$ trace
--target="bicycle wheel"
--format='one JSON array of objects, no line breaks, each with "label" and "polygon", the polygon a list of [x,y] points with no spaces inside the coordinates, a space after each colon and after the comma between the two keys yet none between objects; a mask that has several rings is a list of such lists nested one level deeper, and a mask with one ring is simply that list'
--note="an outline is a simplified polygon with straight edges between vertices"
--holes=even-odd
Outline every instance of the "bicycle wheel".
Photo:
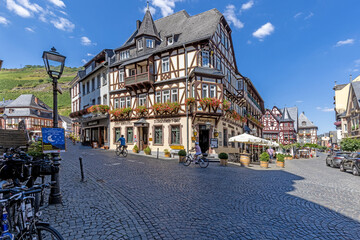
[{"label": "bicycle wheel", "polygon": [[190,165],[192,160],[190,156],[188,156],[187,155],[186,160],[183,164],[185,166],[189,166]]},{"label": "bicycle wheel", "polygon": [[36,223],[34,227],[31,230],[24,233],[18,238],[15,239],[23,240],[27,239],[26,240],[30,239],[32,240],[36,239],[37,240],[64,240],[64,239],[57,230],[45,223]]},{"label": "bicycle wheel", "polygon": [[209,164],[209,162],[207,158],[204,157],[199,160],[199,164],[201,168],[206,168]]},{"label": "bicycle wheel", "polygon": [[115,152],[117,156],[119,156],[121,152],[120,147],[117,147]]},{"label": "bicycle wheel", "polygon": [[127,149],[124,149],[122,152],[123,157],[127,157],[128,153]]}]

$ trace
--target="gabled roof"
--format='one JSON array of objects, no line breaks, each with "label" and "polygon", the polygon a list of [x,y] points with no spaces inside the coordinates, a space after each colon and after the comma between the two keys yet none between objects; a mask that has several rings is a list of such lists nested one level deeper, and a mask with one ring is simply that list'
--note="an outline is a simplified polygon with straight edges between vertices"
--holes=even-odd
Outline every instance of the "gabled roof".
[{"label": "gabled roof", "polygon": [[[299,120],[299,129],[302,128],[317,128],[317,126],[316,126],[305,116],[304,112],[302,112],[299,117],[298,122]],[[304,126],[303,124],[304,122]]]},{"label": "gabled roof", "polygon": [[38,98],[32,94],[23,94],[6,106],[6,108],[19,107],[30,107],[39,109],[44,110],[52,111],[52,109],[42,101]]},{"label": "gabled roof", "polygon": [[10,104],[13,100],[4,100],[0,102],[0,108],[3,108]]},{"label": "gabled roof", "polygon": [[282,118],[281,116],[280,122],[290,122],[288,121],[294,122],[294,121],[291,117],[289,113],[288,108],[284,108],[284,110],[282,114]]},{"label": "gabled roof", "polygon": [[[291,108],[287,108],[288,112],[289,112],[290,116],[294,121],[294,127],[297,132],[298,122],[298,108],[296,107],[289,107]],[[283,109],[280,111],[282,112],[285,110]]]},{"label": "gabled roof", "polygon": [[360,101],[360,82],[352,82],[351,84],[354,90],[355,95],[358,101]]},{"label": "gabled roof", "polygon": [[156,28],[155,24],[151,15],[149,8],[146,11],[145,15],[138,31],[138,32],[135,37],[138,37],[142,35],[152,36],[158,38],[159,38],[158,32]]}]

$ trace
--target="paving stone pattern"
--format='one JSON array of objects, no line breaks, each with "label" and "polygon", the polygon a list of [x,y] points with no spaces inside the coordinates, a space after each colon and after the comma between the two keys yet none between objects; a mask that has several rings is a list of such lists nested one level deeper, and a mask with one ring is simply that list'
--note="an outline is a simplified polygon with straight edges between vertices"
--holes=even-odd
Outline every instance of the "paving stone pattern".
[{"label": "paving stone pattern", "polygon": [[[285,170],[279,169],[272,165],[270,169],[264,170],[256,166],[245,168],[233,165],[222,167],[212,162],[206,170],[194,165],[187,167],[178,164],[176,160],[160,160],[130,154],[127,158],[116,157],[113,151],[87,148],[79,145],[74,146],[69,144],[67,153],[62,154],[61,183],[64,205],[50,206],[44,211],[44,218],[63,234],[66,239],[360,239],[360,178],[325,166],[324,156],[310,160],[287,160]],[[80,183],[79,156],[83,156],[86,182]]]}]

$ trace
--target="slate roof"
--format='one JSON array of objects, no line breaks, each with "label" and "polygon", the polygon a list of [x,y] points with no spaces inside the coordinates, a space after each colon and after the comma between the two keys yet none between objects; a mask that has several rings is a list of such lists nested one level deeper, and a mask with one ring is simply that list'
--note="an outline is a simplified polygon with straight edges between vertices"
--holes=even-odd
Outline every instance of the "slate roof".
[{"label": "slate roof", "polygon": [[282,116],[280,120],[280,122],[286,122],[290,121],[294,122],[294,121],[291,117],[289,113],[288,108],[284,108],[284,110],[282,114]]},{"label": "slate roof", "polygon": [[60,115],[58,116],[62,119],[61,120],[67,123],[72,123],[72,120],[68,117]]},{"label": "slate roof", "polygon": [[360,82],[353,82],[351,83],[354,90],[355,95],[358,101],[360,101]]},{"label": "slate roof", "polygon": [[344,88],[344,87],[348,85],[349,84],[338,84],[340,85],[336,85],[334,86],[334,90],[340,90]]},{"label": "slate roof", "polygon": [[152,36],[158,38],[159,38],[158,32],[156,28],[156,26],[154,22],[150,12],[148,8],[138,31],[136,35],[136,37],[138,37],[142,35]]},{"label": "slate roof", "polygon": [[[288,112],[289,112],[290,116],[294,121],[294,127],[297,132],[298,122],[298,108],[296,107],[289,107],[291,108],[287,108]],[[282,114],[284,111],[284,109],[281,109]]]},{"label": "slate roof", "polygon": [[[156,52],[160,52],[169,49],[179,47],[185,44],[202,40],[208,39],[215,33],[218,23],[223,15],[216,9],[212,9],[193,16],[191,16],[184,10],[178,12],[154,21],[156,30],[158,31],[158,35],[161,40],[160,44],[157,43],[153,51],[145,51],[139,52],[130,58],[136,58],[143,55]],[[135,31],[127,41],[120,47],[116,49],[116,51],[124,49],[131,45],[135,44],[135,37],[138,36],[141,29],[142,23],[139,29]],[[166,39],[169,36],[174,36],[174,43],[168,47]],[[123,61],[117,61],[115,64],[121,63]],[[130,59],[126,59],[127,62]]]},{"label": "slate roof", "polygon": [[42,101],[34,96],[33,94],[23,94],[21,95],[5,107],[8,108],[16,108],[31,107],[36,108],[41,110],[45,110],[52,111],[52,109]]},{"label": "slate roof", "polygon": [[4,100],[0,102],[0,108],[4,108],[5,107],[13,101],[14,100]]},{"label": "slate roof", "polygon": [[[304,112],[302,112],[299,117],[298,122],[299,122],[299,126],[298,127],[302,129],[303,128],[317,128],[317,126],[316,126],[305,116]],[[303,123],[304,121],[305,125],[304,127]]]}]

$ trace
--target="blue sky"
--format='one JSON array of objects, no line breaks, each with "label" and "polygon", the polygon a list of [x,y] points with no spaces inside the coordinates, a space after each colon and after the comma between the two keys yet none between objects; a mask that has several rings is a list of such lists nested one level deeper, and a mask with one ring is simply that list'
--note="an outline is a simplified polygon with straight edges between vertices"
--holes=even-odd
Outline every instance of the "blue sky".
[{"label": "blue sky", "polygon": [[[299,106],[299,113],[303,111],[319,128],[319,133],[334,130],[333,91],[334,81],[341,83],[349,82],[350,74],[354,77],[360,75],[360,20],[358,16],[360,0],[293,0],[289,1],[279,0],[241,0],[235,1],[221,0],[151,0],[150,4],[154,20],[184,9],[192,16],[215,7],[225,15],[232,28],[232,35],[239,72],[252,80],[265,102],[265,106],[270,108],[274,105],[281,106]],[[142,20],[146,1],[142,0],[125,1],[113,0],[96,1],[92,0],[83,1],[55,0],[0,0],[0,59],[4,59],[4,68],[16,68],[29,64],[42,64],[41,52],[55,46],[59,52],[67,56],[67,66],[82,66],[84,61],[90,60],[93,55],[105,48],[116,48],[123,44],[135,28],[137,19]]]}]

